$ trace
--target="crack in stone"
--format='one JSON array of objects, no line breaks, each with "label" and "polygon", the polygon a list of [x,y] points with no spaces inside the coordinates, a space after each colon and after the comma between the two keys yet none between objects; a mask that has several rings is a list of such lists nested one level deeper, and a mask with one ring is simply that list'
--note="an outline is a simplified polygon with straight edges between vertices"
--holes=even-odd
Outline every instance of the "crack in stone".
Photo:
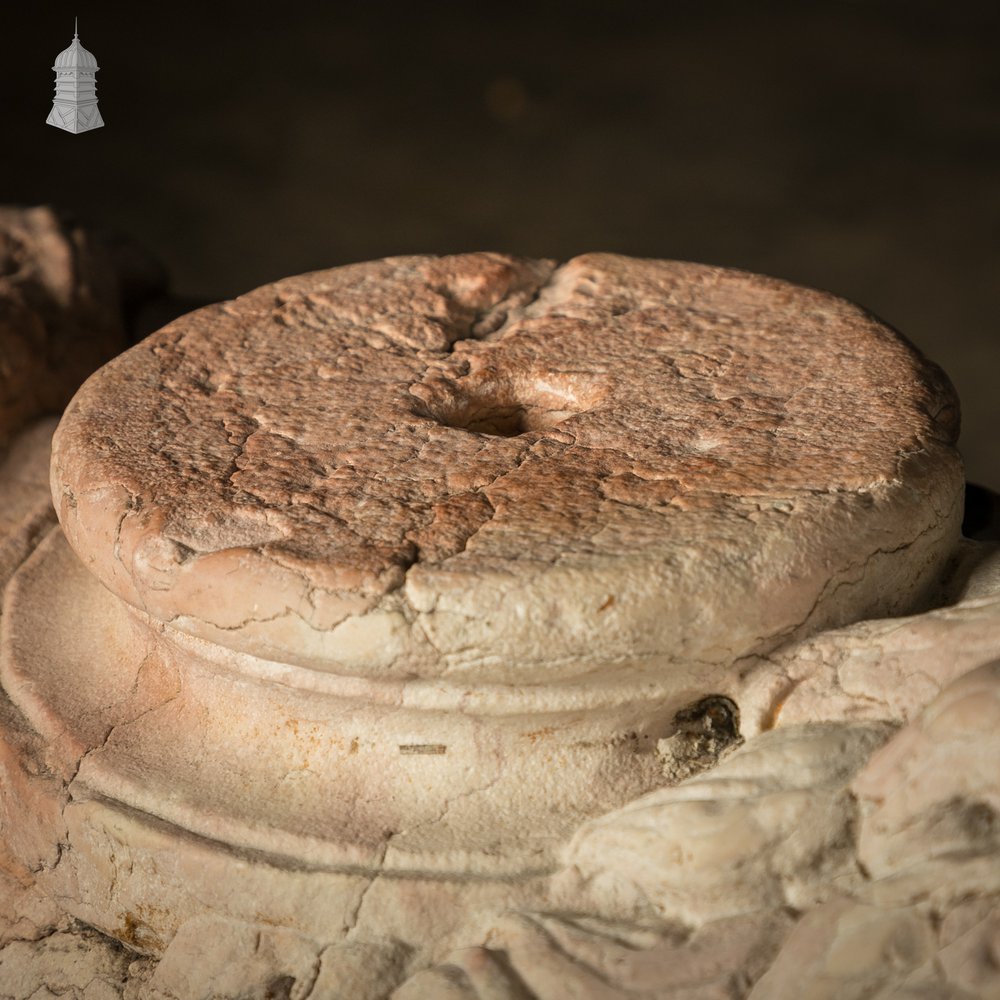
[{"label": "crack in stone", "polygon": [[[525,317],[530,308],[536,304],[543,293],[552,288],[564,265],[560,263],[554,263],[551,271],[521,303],[516,301],[519,295],[518,291],[508,295],[493,305],[481,310],[475,311],[464,329],[464,336],[460,336],[450,342],[444,353],[454,353],[456,344],[470,340],[488,344],[502,339],[513,327]],[[519,292],[523,295],[524,289]]]},{"label": "crack in stone", "polygon": [[[388,874],[384,869],[385,862],[394,840],[400,837],[409,836],[421,830],[441,823],[454,804],[469,797],[487,792],[502,779],[502,763],[492,778],[484,784],[446,798],[437,815],[405,829],[390,832],[383,841],[378,856],[374,862],[376,870],[362,892],[348,922],[345,937],[351,937],[361,925],[361,912],[366,898],[376,883]],[[557,870],[553,865],[549,874]]]},{"label": "crack in stone", "polygon": [[115,723],[108,728],[98,744],[85,751],[79,759],[72,775],[66,782],[66,786],[69,797],[63,808],[63,814],[70,803],[76,800],[74,793],[74,786],[79,783],[79,773],[84,763],[93,755],[106,749],[109,742],[117,730],[133,725],[146,716],[165,707],[182,696],[182,686],[178,677],[176,691],[161,701],[143,710],[134,716]]},{"label": "crack in stone", "polygon": [[359,895],[356,906],[348,920],[344,933],[345,938],[350,938],[359,926],[361,911],[365,900],[371,890],[383,874],[382,867],[392,839],[396,834],[391,832],[381,844],[379,854],[374,863],[376,870],[372,875],[370,879]]}]

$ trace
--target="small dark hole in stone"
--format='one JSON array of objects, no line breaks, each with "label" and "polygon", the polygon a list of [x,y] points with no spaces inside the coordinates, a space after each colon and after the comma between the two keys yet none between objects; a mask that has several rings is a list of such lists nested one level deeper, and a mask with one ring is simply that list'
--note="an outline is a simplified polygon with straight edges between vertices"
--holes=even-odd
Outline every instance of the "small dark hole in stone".
[{"label": "small dark hole in stone", "polygon": [[514,437],[527,432],[531,429],[528,425],[525,410],[517,406],[512,407],[502,407],[461,415],[461,422],[450,422],[448,426],[459,427],[474,432],[493,436]]},{"label": "small dark hole in stone", "polygon": [[291,993],[296,983],[294,977],[285,975],[276,978],[266,985],[265,1000],[290,1000]]},{"label": "small dark hole in stone", "polygon": [[519,385],[500,382],[471,388],[464,386],[454,394],[422,403],[414,412],[431,419],[444,426],[495,437],[515,437],[523,434],[545,430],[586,409],[591,401],[578,398],[572,392],[561,393],[549,387]]},{"label": "small dark hole in stone", "polygon": [[670,736],[657,742],[657,751],[661,756],[665,776],[671,783],[677,783],[713,767],[724,757],[744,742],[740,732],[740,713],[735,701],[723,695],[713,694],[702,698],[682,708],[674,717],[675,730]]},{"label": "small dark hole in stone", "polygon": [[738,707],[732,699],[722,695],[709,695],[680,710],[674,717],[674,721],[679,731],[694,734],[711,735],[717,739],[730,740],[738,738],[740,733],[740,715]]}]

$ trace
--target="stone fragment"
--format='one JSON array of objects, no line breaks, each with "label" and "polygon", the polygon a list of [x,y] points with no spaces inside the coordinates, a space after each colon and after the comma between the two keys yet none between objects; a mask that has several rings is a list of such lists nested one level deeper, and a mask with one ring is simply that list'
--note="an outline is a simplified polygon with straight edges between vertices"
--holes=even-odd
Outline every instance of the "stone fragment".
[{"label": "stone fragment", "polygon": [[38,941],[14,941],[0,948],[0,999],[5,1000],[54,1000],[58,997],[68,1000],[120,1000],[133,956],[116,942],[83,928],[77,928],[73,931],[56,932]]},{"label": "stone fragment", "polygon": [[1000,546],[965,541],[958,547],[942,593],[941,605],[917,615],[862,621],[787,645],[765,659],[749,659],[743,666],[743,685],[733,693],[739,703],[745,730],[750,735],[761,730],[816,721],[883,719],[901,723],[911,721],[949,684],[985,662],[1000,656]]},{"label": "stone fragment", "polygon": [[128,967],[128,977],[123,987],[122,1000],[149,1000],[149,982],[155,972],[157,961],[151,957],[143,956],[134,959]]},{"label": "stone fragment", "polygon": [[149,1000],[304,1000],[312,994],[320,966],[319,949],[315,943],[284,928],[262,925],[252,925],[220,918],[195,918],[184,923],[162,956],[146,987]]},{"label": "stone fragment", "polygon": [[740,716],[738,707],[731,699],[716,695],[710,695],[679,711],[674,717],[675,731],[670,737],[657,741],[657,752],[664,764],[664,776],[669,784],[675,784],[715,765],[726,755],[742,744],[743,738],[740,732]]},{"label": "stone fragment", "polygon": [[[814,972],[816,996],[871,990],[989,989],[994,911],[969,908],[996,884],[995,791],[984,763],[969,764],[962,740],[991,749],[969,700],[945,691],[940,725],[920,709],[997,639],[1000,600],[989,546],[956,546],[962,496],[954,394],[940,372],[886,327],[842,300],[754,275],[678,263],[589,255],[560,266],[495,254],[390,259],[286,280],[176,321],[102,370],[73,399],[57,432],[51,483],[63,529],[37,501],[46,427],[28,429],[0,468],[0,834],[2,838],[0,940],[22,949],[14,975],[59,935],[16,942],[83,919],[137,951],[107,984],[126,1000],[342,997],[681,1000],[743,999],[757,981],[791,991],[796,961]],[[992,688],[980,678],[966,692],[986,719]],[[856,777],[897,723],[921,717],[898,736]],[[44,991],[76,989],[54,965]],[[929,763],[930,789],[906,747]],[[893,803],[895,785],[917,790]]]},{"label": "stone fragment", "polygon": [[929,916],[909,908],[885,909],[869,906],[844,899],[833,899],[808,912],[794,928],[773,965],[757,982],[749,994],[749,1000],[888,1000],[906,976],[934,954],[935,941]]},{"label": "stone fragment", "polygon": [[973,670],[948,686],[909,726],[871,758],[852,784],[860,806],[859,858],[872,878],[886,883],[881,898],[892,892],[908,903],[935,891],[938,902],[959,899],[968,891],[1000,893],[1000,660]]},{"label": "stone fragment", "polygon": [[800,908],[822,899],[830,880],[855,874],[853,834],[855,807],[848,788],[849,780],[890,733],[892,727],[877,723],[866,725],[826,724],[784,728],[758,736],[709,771],[676,786],[654,791],[615,811],[582,825],[565,849],[566,881],[581,877],[595,893],[603,886],[617,898],[633,895],[637,906],[648,903],[658,915],[697,926],[708,920],[789,905]]}]

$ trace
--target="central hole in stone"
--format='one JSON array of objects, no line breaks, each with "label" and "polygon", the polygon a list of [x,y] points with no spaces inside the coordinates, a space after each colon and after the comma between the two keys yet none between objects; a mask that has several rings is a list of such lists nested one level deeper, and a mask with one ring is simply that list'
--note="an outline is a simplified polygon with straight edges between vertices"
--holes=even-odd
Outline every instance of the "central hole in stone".
[{"label": "central hole in stone", "polygon": [[491,381],[473,385],[452,382],[447,393],[434,393],[434,398],[422,397],[421,415],[429,417],[442,425],[490,436],[514,437],[525,433],[547,429],[575,414],[586,410],[597,400],[595,392],[585,394],[594,398],[582,399],[578,393],[540,380],[528,385]]},{"label": "central hole in stone", "polygon": [[468,400],[465,405],[454,410],[438,421],[446,426],[459,428],[486,435],[512,437],[531,431],[544,429],[570,416],[573,411],[538,411],[516,404],[506,405],[496,402]]}]

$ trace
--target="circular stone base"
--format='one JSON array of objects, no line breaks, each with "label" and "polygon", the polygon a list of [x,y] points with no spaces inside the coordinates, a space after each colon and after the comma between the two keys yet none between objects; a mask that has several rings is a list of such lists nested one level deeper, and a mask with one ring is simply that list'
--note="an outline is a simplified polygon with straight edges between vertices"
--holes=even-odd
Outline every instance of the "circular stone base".
[{"label": "circular stone base", "polygon": [[[954,446],[958,407],[943,374],[890,329],[843,299],[757,275],[685,263],[589,254],[562,264],[484,253],[374,261],[286,279],[181,318],[114,360],[84,384],[64,415],[53,443],[53,492],[63,531],[92,574],[121,599],[179,630],[224,647],[333,674],[385,680],[529,686],[618,676],[623,660],[657,659],[663,672],[684,671],[693,663],[725,664],[826,626],[904,610],[933,572],[917,539],[947,522],[955,542],[963,476]],[[896,578],[849,586],[885,553]]]},{"label": "circular stone base", "polygon": [[[56,775],[42,811],[36,793],[6,801],[11,827],[26,829],[49,817],[36,842],[68,846],[50,879],[72,882],[70,913],[132,945],[155,951],[183,921],[216,905],[201,898],[204,884],[226,898],[227,913],[252,922],[264,913],[305,931],[338,934],[356,922],[360,896],[378,878],[380,905],[400,914],[446,893],[457,924],[483,906],[529,905],[557,864],[557,850],[580,824],[663,783],[662,762],[655,749],[686,694],[667,687],[646,662],[628,665],[617,684],[496,688],[344,678],[250,657],[186,636],[131,609],[91,577],[55,528],[15,576],[6,592],[0,675],[14,720],[1,736],[10,747],[32,734],[34,767]],[[406,932],[420,938],[419,921]]]},{"label": "circular stone base", "polygon": [[748,736],[774,721],[773,697],[741,705],[747,664],[828,626],[909,612],[925,602],[958,538],[962,490],[950,389],[938,371],[883,325],[842,300],[757,276],[692,265],[591,255],[562,266],[486,254],[386,261],[291,279],[179,320],[96,373],[68,408],[55,438],[52,483],[61,521],[10,579],[0,622],[5,829],[22,831],[5,848],[77,916],[143,951],[158,952],[184,921],[217,913],[251,925],[265,920],[330,941],[369,931],[439,948],[482,916],[551,904],[551,876],[576,829],[666,783],[664,755],[682,744],[687,705],[733,703]]}]

